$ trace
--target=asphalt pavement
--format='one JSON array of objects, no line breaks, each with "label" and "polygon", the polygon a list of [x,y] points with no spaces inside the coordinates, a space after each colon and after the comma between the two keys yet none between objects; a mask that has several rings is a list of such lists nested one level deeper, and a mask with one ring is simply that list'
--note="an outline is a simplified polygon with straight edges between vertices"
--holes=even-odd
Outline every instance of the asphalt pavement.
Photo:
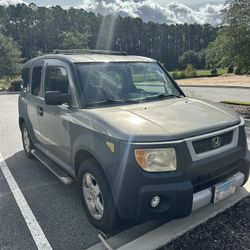
[{"label": "asphalt pavement", "polygon": [[[77,182],[70,186],[63,185],[49,170],[36,160],[31,160],[26,157],[23,150],[20,131],[18,125],[17,94],[0,94],[0,152],[13,177],[18,185],[21,192],[34,216],[36,221],[40,226],[52,249],[85,249],[94,245],[100,241],[98,237],[98,232],[91,224],[88,220],[83,208],[79,185]],[[23,216],[10,188],[6,181],[6,177],[0,170],[0,250],[31,249],[36,249],[36,245]],[[134,226],[129,224],[124,226],[125,231],[120,233],[122,239],[125,243],[142,235],[163,224],[165,221],[154,221]],[[248,135],[250,139],[250,130],[248,130]]]},{"label": "asphalt pavement", "polygon": [[[71,186],[65,186],[38,161],[27,159],[23,151],[20,133],[18,126],[17,99],[17,95],[0,95],[0,151],[5,161],[31,209],[53,249],[84,249],[98,242],[97,231],[89,222],[83,210],[81,197],[77,183]],[[36,249],[33,239],[23,218],[3,175],[2,170],[0,173],[0,249]]]},{"label": "asphalt pavement", "polygon": [[[18,124],[17,94],[0,94],[0,169],[3,165],[1,158],[3,158],[12,175],[36,220],[33,224],[38,224],[41,228],[43,233],[53,249],[68,249],[75,250],[88,248],[100,242],[98,236],[99,232],[91,225],[83,208],[79,184],[78,181],[67,187],[63,184],[44,166],[39,161],[28,159],[24,153],[21,139],[21,135]],[[6,181],[6,177],[0,170],[0,250],[30,249],[37,249],[37,247],[15,199]],[[129,222],[123,225],[118,229],[118,233],[122,233],[123,239],[121,242],[126,243],[163,224],[166,221],[151,221],[138,225],[134,225]]]}]

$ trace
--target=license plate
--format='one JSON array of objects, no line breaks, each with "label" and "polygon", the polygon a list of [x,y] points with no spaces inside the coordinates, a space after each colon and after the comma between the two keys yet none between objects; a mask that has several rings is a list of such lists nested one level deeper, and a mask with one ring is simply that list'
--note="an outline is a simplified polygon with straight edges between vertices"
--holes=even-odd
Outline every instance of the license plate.
[{"label": "license plate", "polygon": [[219,201],[224,199],[229,196],[235,192],[235,186],[233,185],[234,181],[234,177],[232,180],[232,178],[229,180],[227,180],[218,184],[217,183],[214,187],[214,196],[213,203],[217,203]]}]

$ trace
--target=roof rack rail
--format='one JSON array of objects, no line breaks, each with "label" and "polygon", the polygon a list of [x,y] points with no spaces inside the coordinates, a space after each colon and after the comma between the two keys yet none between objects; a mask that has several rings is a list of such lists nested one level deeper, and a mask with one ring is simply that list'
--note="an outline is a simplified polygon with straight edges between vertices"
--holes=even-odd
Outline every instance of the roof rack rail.
[{"label": "roof rack rail", "polygon": [[113,55],[127,55],[127,52],[123,51],[119,51],[105,50],[99,50],[83,49],[76,49],[66,50],[56,49],[52,52],[55,54],[96,54]]}]

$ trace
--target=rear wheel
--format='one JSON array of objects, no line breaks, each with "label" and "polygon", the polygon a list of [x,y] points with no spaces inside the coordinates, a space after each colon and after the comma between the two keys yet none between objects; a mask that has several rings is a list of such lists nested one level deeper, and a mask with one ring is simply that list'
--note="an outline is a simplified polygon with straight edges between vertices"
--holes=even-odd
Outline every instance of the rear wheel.
[{"label": "rear wheel", "polygon": [[25,152],[25,153],[27,157],[33,159],[34,157],[32,153],[31,154],[31,150],[35,148],[31,140],[30,135],[26,126],[24,122],[21,128],[22,136],[23,147]]},{"label": "rear wheel", "polygon": [[83,162],[80,167],[79,175],[81,179],[81,189],[83,197],[84,205],[85,210],[89,218],[93,225],[102,231],[108,233],[114,231],[115,227],[118,223],[119,217],[117,214],[116,209],[111,192],[105,177],[99,165],[96,161],[92,159],[88,159]]}]

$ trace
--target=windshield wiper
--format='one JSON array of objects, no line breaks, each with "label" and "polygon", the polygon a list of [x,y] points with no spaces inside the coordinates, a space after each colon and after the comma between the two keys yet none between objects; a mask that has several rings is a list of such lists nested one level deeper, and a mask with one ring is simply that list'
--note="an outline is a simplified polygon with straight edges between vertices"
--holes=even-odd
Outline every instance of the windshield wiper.
[{"label": "windshield wiper", "polygon": [[155,99],[168,98],[174,97],[176,98],[180,98],[182,97],[178,95],[170,94],[161,93],[153,96],[149,96],[144,99],[145,100],[151,100]]},{"label": "windshield wiper", "polygon": [[117,104],[132,103],[138,103],[138,101],[129,99],[107,99],[102,101],[90,103],[89,105],[101,105],[105,104],[103,105],[108,104]]}]

